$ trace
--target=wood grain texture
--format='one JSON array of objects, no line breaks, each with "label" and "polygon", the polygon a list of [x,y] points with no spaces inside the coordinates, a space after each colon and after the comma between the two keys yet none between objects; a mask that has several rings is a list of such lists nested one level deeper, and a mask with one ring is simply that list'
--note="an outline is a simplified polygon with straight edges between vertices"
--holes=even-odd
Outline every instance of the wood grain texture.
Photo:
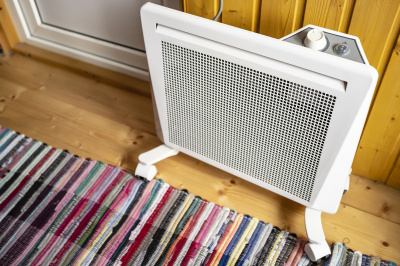
[{"label": "wood grain texture", "polygon": [[247,1],[237,0],[224,0],[224,6],[222,14],[222,21],[223,23],[237,27],[255,32],[258,32],[259,21],[260,7],[260,0],[251,0]]},{"label": "wood grain texture", "polygon": [[32,58],[68,69],[69,70],[88,77],[97,82],[100,82],[135,92],[142,95],[149,97],[151,96],[150,87],[149,83],[120,73],[103,68],[81,61],[62,55],[23,43],[18,43],[13,48],[13,50],[19,53]]},{"label": "wood grain texture", "polygon": [[353,10],[355,0],[308,0],[306,4],[303,23],[304,26],[310,24],[346,33],[348,29],[352,12]]},{"label": "wood grain texture", "polygon": [[395,188],[400,189],[400,155],[399,155],[392,169],[388,179],[387,181],[387,185]]},{"label": "wood grain texture", "polygon": [[394,222],[400,224],[400,190],[388,187],[388,186],[380,182],[373,181],[356,175],[351,175],[350,180],[350,190],[342,197],[342,203],[367,212]]},{"label": "wood grain texture", "polygon": [[400,0],[381,0],[379,1],[356,1],[354,8],[348,33],[359,37],[370,64],[378,70],[381,79],[394,46],[396,42],[400,27]]},{"label": "wood grain texture", "polygon": [[300,28],[302,24],[304,8],[305,4],[305,0],[288,0],[284,1],[278,0],[269,0],[267,1],[262,1],[261,7],[260,22],[260,28],[259,33],[272,37],[276,38],[280,38]]},{"label": "wood grain texture", "polygon": [[19,42],[19,39],[17,34],[13,25],[13,23],[9,14],[6,6],[4,2],[4,0],[0,0],[0,22],[1,26],[3,29],[8,42],[9,46],[12,47]]},{"label": "wood grain texture", "polygon": [[217,13],[219,8],[219,0],[184,0],[184,5],[183,3],[184,10],[185,12],[198,16],[209,19],[213,19]]},{"label": "wood grain texture", "polygon": [[1,23],[0,26],[0,43],[3,53],[7,54],[8,53],[11,51],[11,48],[6,35],[3,28],[2,27]]},{"label": "wood grain texture", "polygon": [[67,101],[71,104],[85,110],[90,110],[98,114],[124,123],[130,126],[134,124],[142,130],[150,133],[155,134],[155,130],[153,114],[150,97],[138,95],[133,100],[130,96],[131,92],[122,88],[115,90],[111,90],[112,86],[85,76],[79,75],[67,69],[54,67],[38,61],[32,60],[36,64],[41,65],[40,69],[30,66],[24,67],[24,62],[31,57],[22,56],[18,54],[14,54],[11,61],[6,61],[1,67],[0,76],[7,77],[7,80],[38,91],[46,90],[47,93],[56,99]]},{"label": "wood grain texture", "polygon": [[[397,45],[392,51],[392,54],[375,101],[364,129],[364,132],[360,141],[353,165],[353,173],[365,177],[383,182],[386,182],[400,152],[400,83],[400,39],[399,37]],[[392,175],[391,179],[395,178],[396,175]],[[395,184],[392,179],[391,184]]]},{"label": "wood grain texture", "polygon": [[[78,155],[117,165],[134,172],[139,154],[162,143],[154,135],[153,120],[150,99],[128,91],[99,82],[61,67],[52,65],[13,53],[9,58],[2,59],[0,66],[0,124],[18,131],[56,147],[66,149]],[[298,204],[183,154],[179,154],[157,164],[158,176],[175,187],[184,188],[195,194],[214,202],[257,217],[285,229],[295,232],[302,237],[306,237],[304,226],[304,207]],[[337,214],[322,216],[326,237],[329,242],[350,241],[349,247],[385,259],[400,263],[400,238],[399,207],[400,192],[369,180],[353,177],[350,186],[350,190],[344,197]],[[383,211],[382,206],[385,202],[387,206]]]}]

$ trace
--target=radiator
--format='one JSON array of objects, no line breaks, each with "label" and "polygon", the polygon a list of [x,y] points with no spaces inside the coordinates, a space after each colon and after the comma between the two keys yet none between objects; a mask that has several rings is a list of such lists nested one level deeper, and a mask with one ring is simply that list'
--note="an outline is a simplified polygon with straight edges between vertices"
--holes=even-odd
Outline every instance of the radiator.
[{"label": "radiator", "polygon": [[314,261],[330,253],[321,225],[321,212],[335,213],[348,184],[351,167],[377,80],[377,71],[369,65],[358,37],[318,27],[309,25],[279,40],[149,3],[143,6],[141,13],[143,30],[152,85],[153,102],[157,125],[157,134],[165,145],[141,155],[136,174],[152,179],[156,172],[154,163],[179,151],[306,206],[305,220],[309,243],[306,247],[307,254]]}]

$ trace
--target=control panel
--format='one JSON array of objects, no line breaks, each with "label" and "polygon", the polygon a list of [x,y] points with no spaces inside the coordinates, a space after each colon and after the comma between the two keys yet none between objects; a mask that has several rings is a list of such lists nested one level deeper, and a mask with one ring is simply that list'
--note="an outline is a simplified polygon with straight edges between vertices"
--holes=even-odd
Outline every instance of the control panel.
[{"label": "control panel", "polygon": [[294,44],[303,46],[326,53],[364,64],[366,63],[363,59],[362,55],[357,44],[356,40],[348,37],[335,34],[321,30],[317,28],[309,27],[305,27],[305,28],[292,35],[282,38],[283,41],[289,42]]}]

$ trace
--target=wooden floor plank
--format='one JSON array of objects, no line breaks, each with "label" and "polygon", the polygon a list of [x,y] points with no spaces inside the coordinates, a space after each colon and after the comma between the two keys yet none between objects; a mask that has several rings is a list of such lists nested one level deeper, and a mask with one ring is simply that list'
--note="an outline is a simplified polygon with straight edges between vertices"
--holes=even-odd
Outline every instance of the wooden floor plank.
[{"label": "wooden floor plank", "polygon": [[[150,138],[144,143],[159,143],[155,136],[135,129],[111,119],[106,119],[101,116],[49,97],[28,90],[19,97],[9,101],[0,115],[4,120],[8,119],[12,129],[13,123],[19,123],[19,121],[24,121],[24,127],[33,128],[35,132],[47,135],[54,136],[58,136],[63,143],[68,145],[66,148],[72,152],[80,154],[76,149],[94,154],[98,154],[104,162],[122,165],[126,159],[127,155],[132,153],[139,154],[151,148],[152,144],[148,145],[142,143],[142,138]],[[57,143],[49,142],[49,145],[57,146]],[[137,158],[132,164],[137,165]],[[25,129],[20,132],[26,132]]]},{"label": "wooden floor plank", "polygon": [[13,46],[13,50],[21,54],[38,60],[42,62],[49,63],[62,69],[66,69],[75,73],[89,78],[96,81],[101,81],[102,83],[109,84],[116,87],[135,92],[142,95],[150,97],[150,86],[148,82],[141,80],[119,73],[84,62],[79,60],[55,53],[23,43],[19,43]]},{"label": "wooden floor plank", "polygon": [[[79,107],[116,120],[128,125],[135,125],[136,128],[155,134],[153,112],[151,104],[151,98],[135,94],[132,98],[132,92],[105,84],[63,69],[50,66],[42,62],[34,60],[28,60],[28,58],[14,53],[12,60],[8,60],[0,65],[0,76],[6,80],[13,82],[30,90],[41,91],[45,90],[47,95]],[[26,63],[27,59],[29,63]]]},{"label": "wooden floor plank", "polygon": [[[99,83],[71,72],[24,57],[13,55],[0,65],[0,124],[47,143],[58,148],[67,149],[72,153],[120,166],[134,172],[139,154],[161,144],[154,133],[150,99],[105,84]],[[183,154],[180,154],[157,164],[158,176],[175,187],[183,188],[214,202],[257,217],[306,238],[304,227],[304,206],[284,198]],[[333,215],[323,214],[323,224],[327,240],[331,242],[350,242],[347,246],[369,254],[399,263],[400,237],[400,192],[369,180],[353,176],[350,186],[350,191],[344,196],[338,212]],[[112,96],[117,95],[118,99],[114,104]],[[135,118],[124,117],[128,114]]]},{"label": "wooden floor plank", "polygon": [[400,190],[388,186],[382,183],[354,175],[352,175],[350,179],[350,190],[342,197],[342,203],[367,212],[394,222],[400,224]]}]

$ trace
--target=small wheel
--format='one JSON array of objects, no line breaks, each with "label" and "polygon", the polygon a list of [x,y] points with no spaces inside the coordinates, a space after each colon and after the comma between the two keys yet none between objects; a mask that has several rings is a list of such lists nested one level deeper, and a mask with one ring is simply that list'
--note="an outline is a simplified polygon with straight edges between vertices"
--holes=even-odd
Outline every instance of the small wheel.
[{"label": "small wheel", "polygon": [[139,163],[136,168],[135,175],[137,175],[143,177],[150,181],[151,180],[154,178],[157,172],[156,167],[153,165],[146,165],[140,162]]},{"label": "small wheel", "polygon": [[331,254],[330,248],[329,247],[327,243],[323,243],[319,244],[307,243],[304,249],[311,261],[315,262],[320,259],[326,256]]}]

